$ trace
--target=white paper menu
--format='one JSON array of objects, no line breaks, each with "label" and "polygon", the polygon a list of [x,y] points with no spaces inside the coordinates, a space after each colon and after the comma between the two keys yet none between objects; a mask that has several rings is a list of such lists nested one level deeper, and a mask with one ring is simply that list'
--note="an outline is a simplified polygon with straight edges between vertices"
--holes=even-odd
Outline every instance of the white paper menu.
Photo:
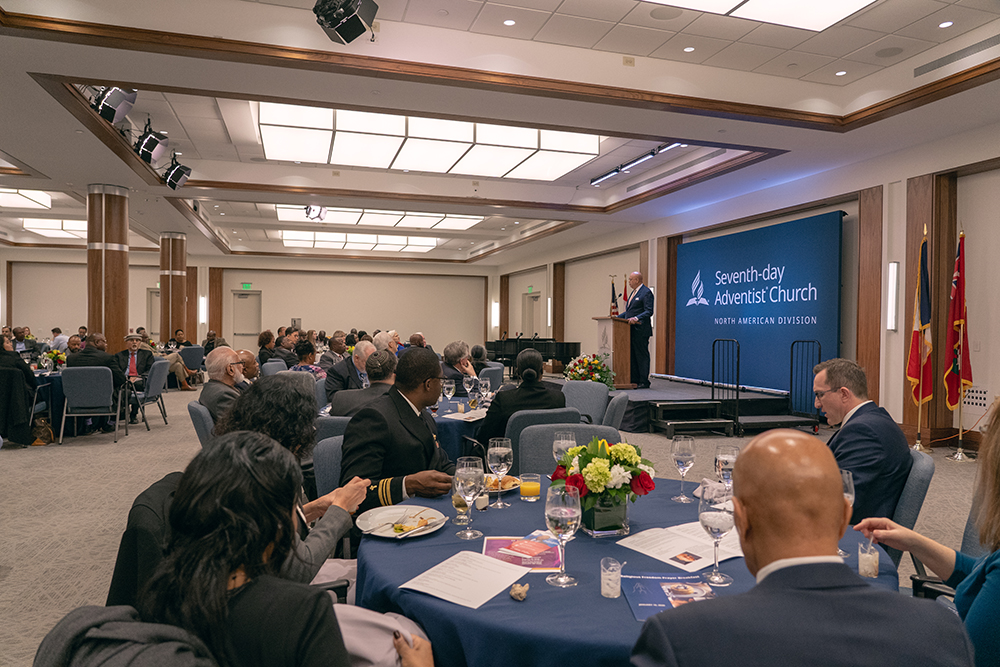
[{"label": "white paper menu", "polygon": [[466,607],[477,609],[498,594],[509,588],[524,575],[530,572],[530,568],[511,564],[471,551],[462,551],[401,585],[399,587],[421,592]]},{"label": "white paper menu", "polygon": [[[618,541],[618,545],[627,547],[687,572],[696,572],[714,564],[714,543],[697,521],[668,528],[654,528],[641,532]],[[726,559],[743,556],[737,532],[733,530],[720,541],[719,558],[720,562]]]}]

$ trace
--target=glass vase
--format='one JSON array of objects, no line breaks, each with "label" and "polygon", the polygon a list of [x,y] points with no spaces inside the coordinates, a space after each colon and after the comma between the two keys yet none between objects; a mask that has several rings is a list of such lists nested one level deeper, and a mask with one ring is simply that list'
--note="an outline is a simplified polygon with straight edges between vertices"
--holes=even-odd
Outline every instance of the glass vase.
[{"label": "glass vase", "polygon": [[629,526],[627,508],[627,501],[618,501],[612,497],[602,496],[593,507],[582,512],[582,529],[589,535],[596,538],[607,537],[617,537],[629,535]]}]

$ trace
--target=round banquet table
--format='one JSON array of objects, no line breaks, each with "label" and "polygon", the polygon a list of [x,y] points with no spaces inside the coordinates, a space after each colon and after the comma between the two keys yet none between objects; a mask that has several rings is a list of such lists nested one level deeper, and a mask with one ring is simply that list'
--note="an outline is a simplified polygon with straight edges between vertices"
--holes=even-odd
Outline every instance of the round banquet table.
[{"label": "round banquet table", "polygon": [[[625,564],[624,573],[680,573],[684,571],[615,543],[621,538],[594,539],[580,530],[566,548],[567,572],[578,579],[579,585],[563,590],[546,584],[544,573],[526,573],[518,582],[531,584],[525,602],[515,602],[505,591],[475,610],[411,590],[402,590],[398,586],[462,550],[482,552],[483,540],[461,541],[454,535],[460,529],[449,521],[438,531],[409,539],[393,540],[364,536],[358,556],[357,605],[381,612],[399,612],[420,623],[433,644],[435,664],[450,667],[549,667],[553,665],[594,666],[627,666],[631,650],[643,625],[636,620],[624,595],[612,600],[600,596],[599,561],[608,555]],[[679,492],[679,481],[656,479],[657,489],[628,507],[632,535],[647,529],[697,521],[698,502],[683,505],[669,500]],[[473,527],[490,536],[522,536],[544,527],[544,499],[548,481],[542,478],[542,498],[535,503],[521,502],[516,492],[504,495],[513,507],[473,513]],[[720,597],[748,591],[755,584],[741,557],[722,561],[720,569],[734,578],[732,586],[713,589]],[[887,553],[879,549],[879,577],[870,583],[898,592],[897,572]],[[856,571],[861,534],[849,528],[839,545],[852,555],[844,561]],[[433,499],[415,498],[404,502],[433,508],[452,518],[455,514],[448,495]],[[684,488],[689,496],[696,486],[688,481]]]},{"label": "round banquet table", "polygon": [[452,419],[442,416],[447,414],[458,412],[458,404],[463,404],[468,411],[468,398],[454,398],[450,400],[440,400],[438,410],[434,415],[434,419],[438,433],[438,442],[448,455],[450,460],[454,462],[461,456],[463,437],[474,437],[476,430],[483,420],[481,418],[471,422],[458,419]]}]

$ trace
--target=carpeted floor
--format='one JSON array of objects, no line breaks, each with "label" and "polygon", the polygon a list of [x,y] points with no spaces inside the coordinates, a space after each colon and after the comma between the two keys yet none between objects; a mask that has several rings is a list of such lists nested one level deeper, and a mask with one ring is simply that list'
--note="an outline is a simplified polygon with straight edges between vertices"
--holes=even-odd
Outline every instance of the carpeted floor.
[{"label": "carpeted floor", "polygon": [[[134,497],[166,473],[183,469],[200,447],[185,406],[199,396],[192,392],[171,392],[165,395],[169,425],[165,425],[155,409],[149,412],[151,431],[138,424],[115,445],[112,435],[99,434],[67,440],[63,446],[4,448],[0,455],[0,641],[0,666],[30,666],[38,643],[60,618],[79,605],[104,605],[122,530]],[[969,509],[976,464],[955,464],[943,459],[948,450],[935,450],[936,472],[916,528],[947,545],[957,547]],[[625,434],[628,441],[641,446],[661,477],[679,478],[669,458],[670,440],[658,434]],[[716,444],[743,444],[749,440],[695,434],[698,456],[686,479],[694,481],[713,476],[712,463]],[[905,583],[912,569],[905,559],[899,573]],[[827,440],[832,431],[824,430],[819,437]]]}]

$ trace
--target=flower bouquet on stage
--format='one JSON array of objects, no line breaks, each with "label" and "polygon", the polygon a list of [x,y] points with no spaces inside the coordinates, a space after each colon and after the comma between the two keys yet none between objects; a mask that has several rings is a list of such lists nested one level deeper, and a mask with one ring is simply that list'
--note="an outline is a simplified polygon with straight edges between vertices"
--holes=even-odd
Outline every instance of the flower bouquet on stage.
[{"label": "flower bouquet on stage", "polygon": [[582,355],[572,360],[564,371],[564,377],[568,380],[592,381],[606,384],[610,389],[614,389],[614,373],[607,363],[608,354],[592,354],[590,355]]},{"label": "flower bouquet on stage", "polygon": [[625,443],[609,444],[606,440],[594,438],[589,444],[570,448],[558,462],[556,469],[552,476],[552,485],[566,485],[578,487],[582,512],[582,526],[585,532],[594,537],[624,536],[629,534],[627,501],[635,502],[639,496],[645,495],[655,488],[653,477],[655,472],[651,462],[641,456],[641,451],[638,447]]}]

